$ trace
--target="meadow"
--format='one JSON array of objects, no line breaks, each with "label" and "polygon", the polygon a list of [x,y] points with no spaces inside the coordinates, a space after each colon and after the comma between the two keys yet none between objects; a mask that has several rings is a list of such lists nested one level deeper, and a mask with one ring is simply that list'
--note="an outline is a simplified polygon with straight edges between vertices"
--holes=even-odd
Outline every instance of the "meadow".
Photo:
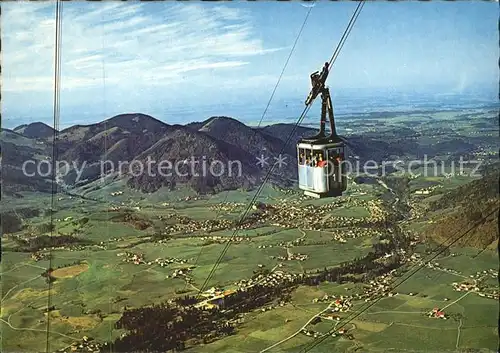
[{"label": "meadow", "polygon": [[[61,194],[55,201],[55,230],[45,235],[72,235],[93,243],[82,247],[39,250],[52,258],[35,261],[28,252],[16,251],[17,243],[12,236],[2,237],[3,250],[1,275],[2,293],[1,319],[3,351],[32,352],[45,350],[47,319],[50,324],[49,340],[51,351],[64,348],[86,335],[102,342],[113,340],[124,332],[113,327],[125,309],[163,302],[178,296],[196,295],[226,243],[203,239],[208,236],[230,237],[236,232],[229,230],[208,232],[198,231],[188,235],[174,234],[163,242],[153,241],[152,237],[163,222],[161,218],[173,214],[197,221],[220,218],[237,220],[245,207],[236,207],[232,212],[216,211],[206,206],[224,203],[246,203],[253,197],[253,193],[234,191],[194,200],[184,193],[145,196],[142,200],[134,199],[132,192],[117,196],[109,196],[116,189],[106,188],[85,195],[97,200],[82,199]],[[499,340],[495,332],[498,304],[495,300],[480,297],[474,293],[466,296],[452,289],[451,283],[460,281],[462,277],[426,268],[398,287],[396,296],[380,300],[345,326],[355,338],[329,337],[311,352],[373,351],[384,352],[391,348],[403,351],[454,351],[467,348],[494,349]],[[206,287],[236,288],[236,281],[250,278],[258,271],[276,269],[290,273],[315,272],[366,255],[375,240],[368,234],[338,242],[333,236],[334,229],[312,230],[260,224],[258,228],[241,230],[236,233],[245,240],[232,243]],[[302,327],[319,332],[327,332],[336,324],[325,320],[315,325],[305,324],[329,303],[314,303],[313,299],[328,295],[349,295],[363,292],[364,284],[323,283],[318,286],[301,286],[293,292],[291,302],[267,311],[256,310],[246,315],[236,334],[209,344],[191,348],[192,352],[257,352],[284,340],[271,352],[296,352],[314,340],[299,332]],[[474,249],[456,249],[457,256],[436,259],[443,266],[455,269],[463,276],[496,267],[495,255],[487,250],[475,258]],[[9,200],[11,209],[28,207],[46,210],[50,205],[50,198],[39,194],[23,193],[23,198]],[[109,207],[119,205],[134,209],[134,214],[152,222],[152,227],[140,229],[130,222],[115,220],[124,211],[110,212]],[[38,216],[26,220],[24,229],[16,235],[29,239],[43,225],[51,221],[50,215],[43,212]],[[329,212],[332,217],[366,218],[371,215],[367,207],[346,205]],[[259,200],[276,205],[286,199],[301,200],[297,194],[286,194],[271,188]],[[451,315],[460,314],[460,319],[443,320],[428,318],[424,313],[434,307],[442,307],[453,302],[445,311]],[[138,264],[124,261],[124,252],[143,255],[146,263]],[[190,284],[180,277],[172,277],[175,270],[192,267]],[[368,201],[363,192],[372,190],[373,186],[357,185],[359,196],[350,196],[354,200]],[[307,260],[277,260],[281,255],[286,257],[288,252],[308,255]],[[175,263],[161,267],[155,260],[168,258],[184,260],[185,264]],[[42,274],[49,266],[54,269],[51,289]],[[302,206],[326,204],[324,200],[302,200]],[[354,302],[350,312],[365,309],[366,302]],[[299,244],[289,245],[298,239],[303,239]]]}]

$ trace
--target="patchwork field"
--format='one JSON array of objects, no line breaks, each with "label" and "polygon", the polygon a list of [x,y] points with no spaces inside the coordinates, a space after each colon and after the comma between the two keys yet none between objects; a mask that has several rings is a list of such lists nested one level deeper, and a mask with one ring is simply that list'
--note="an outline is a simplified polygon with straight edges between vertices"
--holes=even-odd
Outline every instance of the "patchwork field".
[{"label": "patchwork field", "polygon": [[[12,236],[2,237],[2,345],[5,352],[32,352],[45,350],[47,323],[49,327],[49,346],[51,351],[64,348],[86,335],[99,342],[111,342],[125,332],[114,327],[124,310],[167,301],[173,298],[197,294],[232,235],[239,237],[227,249],[211,279],[204,287],[238,288],[237,281],[250,278],[263,271],[280,271],[291,274],[314,273],[368,255],[379,236],[375,231],[345,223],[367,220],[374,216],[373,198],[363,194],[363,190],[372,191],[374,186],[359,185],[348,201],[326,210],[316,221],[322,230],[309,229],[308,225],[286,228],[287,222],[302,222],[300,214],[281,220],[280,226],[266,220],[252,229],[206,231],[200,226],[190,233],[175,231],[162,239],[162,230],[183,218],[200,225],[207,220],[237,220],[245,209],[242,205],[252,199],[252,193],[234,192],[193,200],[185,194],[125,203],[130,196],[121,195],[109,203],[104,196],[116,189],[87,193],[97,200],[81,199],[61,194],[56,203],[54,230],[44,228],[50,221],[50,213],[27,218],[23,230],[15,234],[21,240],[44,234],[48,237],[73,236],[88,243],[50,248],[43,246],[32,251],[19,250],[19,240]],[[316,286],[299,285],[293,292],[289,303],[255,310],[245,315],[237,328],[237,334],[191,348],[192,352],[299,352],[325,333],[323,342],[309,351],[314,352],[345,352],[430,351],[453,352],[469,348],[494,350],[498,344],[497,325],[498,301],[471,293],[456,292],[451,285],[477,273],[497,268],[496,254],[488,250],[477,255],[478,249],[453,249],[454,256],[443,256],[434,260],[440,267],[423,268],[406,281],[403,274],[388,286],[395,295],[375,301],[356,298],[369,288],[369,284],[337,283],[324,282]],[[291,210],[290,205],[304,208],[329,206],[324,200],[306,200],[295,194],[287,195],[271,188],[260,202]],[[331,313],[332,300],[316,301],[325,296],[350,297],[351,307],[345,312],[335,312],[340,320],[323,318],[318,322],[312,322],[317,315]],[[27,207],[45,210],[51,200],[24,192],[22,199],[12,200],[11,209]],[[448,320],[427,317],[428,312],[436,307],[445,311]],[[494,288],[494,280],[488,277],[482,282],[485,287]],[[223,203],[233,206],[227,210],[209,208]],[[50,292],[45,272],[52,267]],[[332,336],[341,328],[345,329],[347,334]],[[325,229],[322,222],[338,222]],[[425,258],[425,246],[416,249]],[[177,274],[184,270],[189,278]],[[123,207],[117,211],[109,211],[113,207]],[[143,229],[140,222],[146,222],[148,226]],[[458,272],[451,273],[441,269],[451,269]],[[171,262],[162,266],[163,259]],[[131,211],[135,218],[127,218]],[[377,192],[385,192],[377,186]]]},{"label": "patchwork field", "polygon": [[[460,280],[461,275],[455,276],[449,275],[441,271],[424,268],[401,285],[404,275],[391,286],[398,295],[391,297],[385,297],[375,302],[358,302],[346,313],[337,313],[341,321],[322,319],[320,323],[306,325],[304,329],[320,333],[337,332],[344,327],[353,337],[349,339],[342,336],[333,337],[327,336],[321,343],[310,350],[310,352],[351,352],[355,351],[386,352],[390,350],[424,352],[457,352],[472,348],[478,351],[494,352],[498,345],[498,337],[497,326],[499,305],[496,300],[483,298],[474,293],[460,293],[452,290],[452,283]],[[258,313],[241,327],[241,335],[226,338],[212,344],[195,349],[196,352],[224,352],[231,347],[237,352],[259,352],[281,341],[285,340],[269,352],[300,352],[309,348],[314,339],[301,332],[302,326],[316,314],[328,307],[328,302],[320,303],[313,303],[313,298],[321,298],[325,295],[348,296],[362,291],[363,285],[342,285],[325,283],[317,287],[301,287],[294,292],[293,305],[274,309],[264,313]],[[428,317],[428,313],[437,307],[446,312],[447,320]],[[476,268],[469,250],[463,251],[456,249],[461,259],[468,259],[470,267]],[[492,252],[483,252],[481,262],[494,264],[496,254]]]}]

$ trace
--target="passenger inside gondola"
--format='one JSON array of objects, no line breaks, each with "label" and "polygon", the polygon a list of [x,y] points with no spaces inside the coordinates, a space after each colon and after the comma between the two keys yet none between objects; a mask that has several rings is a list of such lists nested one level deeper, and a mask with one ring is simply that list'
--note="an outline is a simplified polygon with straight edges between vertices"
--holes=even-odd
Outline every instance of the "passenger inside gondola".
[{"label": "passenger inside gondola", "polygon": [[339,154],[338,151],[334,150],[333,150],[329,152],[329,158],[334,165],[338,165],[341,162],[343,154]]},{"label": "passenger inside gondola", "polygon": [[305,165],[306,163],[306,157],[307,159],[306,150],[302,148],[298,150],[299,154],[299,161],[298,161],[300,165]]},{"label": "passenger inside gondola", "polygon": [[309,152],[306,152],[305,157],[305,164],[306,166],[310,166],[311,162],[311,157]]},{"label": "passenger inside gondola", "polygon": [[322,153],[318,155],[317,167],[325,167],[327,165],[327,161],[323,159]]}]

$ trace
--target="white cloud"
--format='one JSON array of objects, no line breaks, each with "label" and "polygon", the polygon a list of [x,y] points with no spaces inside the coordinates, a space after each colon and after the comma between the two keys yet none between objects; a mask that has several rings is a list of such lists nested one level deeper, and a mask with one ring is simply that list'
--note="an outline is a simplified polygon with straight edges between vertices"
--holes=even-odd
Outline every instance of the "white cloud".
[{"label": "white cloud", "polygon": [[[265,48],[261,40],[253,36],[254,29],[250,15],[242,10],[228,7],[196,4],[152,3],[101,3],[76,2],[63,4],[62,55],[61,88],[74,89],[102,85],[105,81],[106,85],[126,85],[133,80],[134,85],[172,84],[186,79],[186,74],[192,80],[207,78],[201,71],[229,70],[248,65],[252,56],[270,53],[283,48]],[[29,91],[49,91],[53,89],[55,26],[55,3],[10,2],[2,4],[2,90],[14,92]]]}]

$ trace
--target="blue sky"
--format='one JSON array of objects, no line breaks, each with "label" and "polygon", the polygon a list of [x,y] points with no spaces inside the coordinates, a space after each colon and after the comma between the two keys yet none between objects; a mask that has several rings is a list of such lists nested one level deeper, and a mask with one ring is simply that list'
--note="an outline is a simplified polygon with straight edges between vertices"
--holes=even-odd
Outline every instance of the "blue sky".
[{"label": "blue sky", "polygon": [[[89,123],[102,119],[104,115],[139,111],[152,114],[186,109],[202,111],[208,105],[254,104],[265,106],[308,10],[302,2],[155,3],[72,2],[64,4],[63,24],[61,105],[64,120],[86,115]],[[398,91],[427,91],[441,94],[469,92],[479,87],[495,90],[498,86],[498,4],[493,2],[384,2],[366,3],[330,75],[328,83],[336,93],[375,95],[388,89]],[[2,112],[5,127],[11,125],[19,118],[38,120],[51,114],[53,97],[54,3],[2,2]],[[315,4],[274,99],[304,99],[309,89],[309,74],[329,59],[357,3],[352,2],[324,2]]]}]

